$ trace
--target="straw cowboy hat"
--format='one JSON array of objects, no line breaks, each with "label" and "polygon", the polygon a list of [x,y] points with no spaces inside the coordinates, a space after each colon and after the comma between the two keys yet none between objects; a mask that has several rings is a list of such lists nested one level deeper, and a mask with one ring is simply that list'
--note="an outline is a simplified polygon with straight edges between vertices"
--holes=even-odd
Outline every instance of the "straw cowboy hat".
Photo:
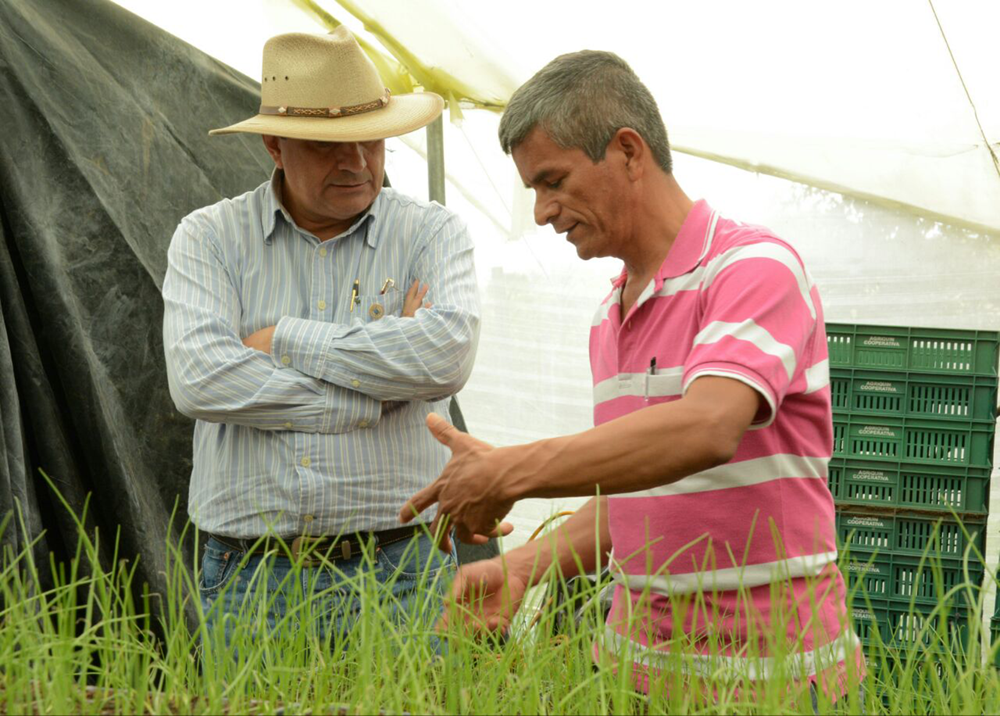
[{"label": "straw cowboy hat", "polygon": [[443,108],[442,97],[429,92],[392,96],[381,80],[378,71],[346,27],[341,26],[327,35],[296,33],[278,35],[268,40],[264,46],[260,109],[256,116],[228,127],[212,130],[208,134],[253,133],[309,140],[348,142],[376,140],[401,135],[425,126],[437,118]]}]

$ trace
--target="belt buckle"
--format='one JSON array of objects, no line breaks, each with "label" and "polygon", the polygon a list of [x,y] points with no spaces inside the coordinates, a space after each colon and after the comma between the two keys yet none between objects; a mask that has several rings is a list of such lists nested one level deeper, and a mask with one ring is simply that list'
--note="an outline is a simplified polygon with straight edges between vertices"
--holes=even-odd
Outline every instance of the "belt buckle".
[{"label": "belt buckle", "polygon": [[301,561],[302,565],[308,567],[318,566],[323,563],[322,556],[316,554],[315,550],[309,549],[325,541],[324,537],[311,537],[303,535],[297,537],[292,541],[291,548],[291,552],[292,556],[295,561]]}]

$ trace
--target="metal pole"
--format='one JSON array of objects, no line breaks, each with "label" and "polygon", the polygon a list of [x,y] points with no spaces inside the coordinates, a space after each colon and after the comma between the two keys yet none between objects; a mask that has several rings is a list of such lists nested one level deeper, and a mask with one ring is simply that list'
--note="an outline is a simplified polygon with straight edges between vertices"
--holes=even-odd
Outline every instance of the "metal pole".
[{"label": "metal pole", "polygon": [[445,178],[443,132],[443,114],[426,127],[427,135],[427,151],[429,194],[429,199],[445,205]]},{"label": "metal pole", "polygon": [[[427,152],[429,199],[445,205],[445,175],[443,133],[443,114],[427,127]],[[473,545],[457,542],[456,548],[459,565],[491,558],[499,555],[499,542],[493,538],[483,545]],[[457,399],[453,395],[449,406],[449,410],[453,423],[463,432],[466,428]]]}]

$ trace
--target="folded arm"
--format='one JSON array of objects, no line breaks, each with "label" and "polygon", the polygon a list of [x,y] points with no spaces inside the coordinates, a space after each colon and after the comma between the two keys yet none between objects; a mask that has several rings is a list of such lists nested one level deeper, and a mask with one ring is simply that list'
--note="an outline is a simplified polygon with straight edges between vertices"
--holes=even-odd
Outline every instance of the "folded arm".
[{"label": "folded arm", "polygon": [[169,249],[167,274],[163,286],[164,308],[164,342],[169,388],[176,407],[185,415],[200,420],[238,424],[268,430],[291,430],[316,433],[339,433],[376,424],[381,414],[380,403],[360,393],[321,381],[294,369],[276,367],[269,356],[243,345],[239,333],[240,300],[209,230],[186,221],[179,226]]},{"label": "folded arm", "polygon": [[418,310],[413,318],[388,315],[379,320],[367,323],[357,320],[348,325],[285,317],[276,326],[271,350],[275,363],[288,358],[290,366],[306,374],[330,383],[359,391],[372,398],[385,401],[436,400],[455,394],[463,387],[471,372],[478,335],[479,305],[470,238],[463,224],[452,215],[432,233],[415,260],[408,281],[417,280],[430,286],[429,299],[434,307]]}]

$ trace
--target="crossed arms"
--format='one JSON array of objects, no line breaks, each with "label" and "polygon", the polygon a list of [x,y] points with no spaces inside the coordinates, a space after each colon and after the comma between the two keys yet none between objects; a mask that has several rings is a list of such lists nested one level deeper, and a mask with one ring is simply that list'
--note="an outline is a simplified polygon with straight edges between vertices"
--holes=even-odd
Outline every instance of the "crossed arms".
[{"label": "crossed arms", "polygon": [[[237,424],[264,430],[290,430],[315,433],[341,433],[375,424],[381,416],[383,401],[434,400],[456,393],[470,375],[478,331],[478,304],[471,245],[466,235],[463,241],[436,242],[433,234],[412,263],[412,273],[435,289],[435,308],[417,311],[414,317],[391,316],[369,323],[340,324],[290,317],[282,318],[274,329],[272,356],[245,344],[240,332],[241,300],[217,237],[208,224],[186,220],[177,229],[168,254],[168,270],[163,289],[165,306],[164,337],[170,392],[180,412],[196,419]],[[437,231],[466,232],[463,227],[448,220]]]}]

